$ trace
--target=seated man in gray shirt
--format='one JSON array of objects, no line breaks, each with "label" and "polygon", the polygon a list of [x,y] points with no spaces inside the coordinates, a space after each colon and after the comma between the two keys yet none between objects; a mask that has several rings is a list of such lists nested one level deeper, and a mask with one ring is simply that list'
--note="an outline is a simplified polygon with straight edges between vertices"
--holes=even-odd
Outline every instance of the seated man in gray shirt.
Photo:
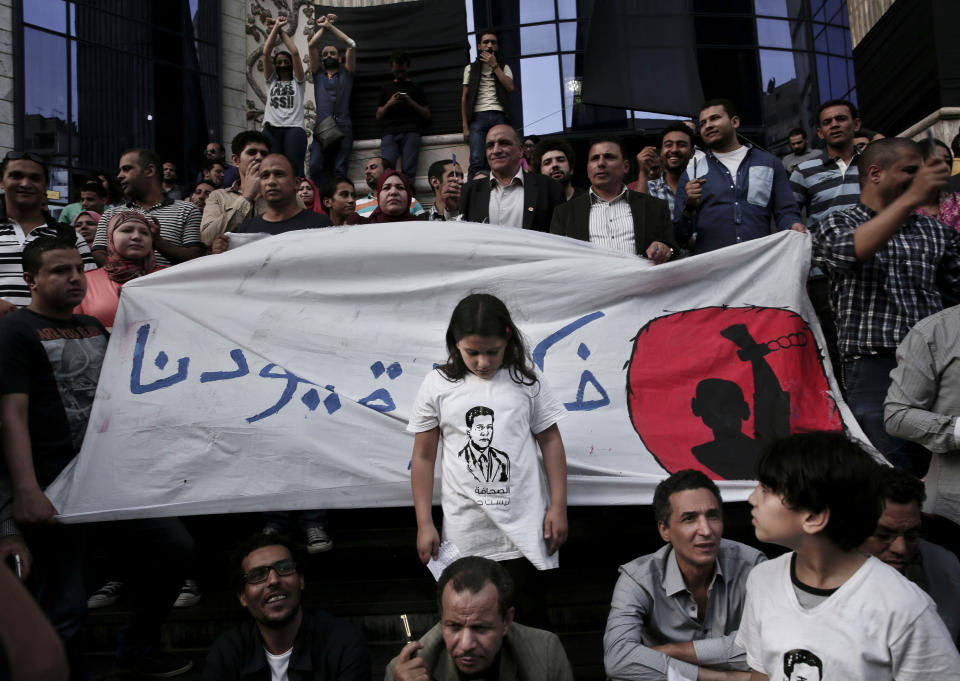
[{"label": "seated man in gray shirt", "polygon": [[661,538],[668,543],[658,551],[621,566],[604,635],[604,663],[607,676],[612,680],[691,681],[729,680],[748,681],[750,677],[743,650],[734,643],[741,616],[747,577],[751,569],[766,558],[759,550],[723,538],[722,500],[717,485],[699,470],[681,470],[660,483],[655,490],[653,505]]}]

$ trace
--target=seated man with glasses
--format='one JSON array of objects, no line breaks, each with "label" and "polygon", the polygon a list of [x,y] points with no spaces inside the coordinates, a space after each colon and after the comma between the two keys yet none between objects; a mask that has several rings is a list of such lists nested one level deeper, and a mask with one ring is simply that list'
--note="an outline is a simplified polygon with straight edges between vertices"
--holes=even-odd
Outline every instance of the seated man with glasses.
[{"label": "seated man with glasses", "polygon": [[253,618],[224,633],[216,640],[208,655],[203,678],[218,681],[246,679],[294,679],[368,681],[371,677],[370,654],[361,633],[349,624],[320,611],[308,611],[301,607],[301,597],[305,582],[298,559],[300,553],[287,538],[275,534],[257,534],[243,542],[231,557],[231,577],[235,582],[239,600]]},{"label": "seated man with glasses", "polygon": [[950,551],[938,545],[921,539],[921,508],[925,498],[924,483],[904,470],[892,467],[884,467],[881,472],[881,493],[883,497],[883,512],[872,535],[861,546],[861,550],[874,556],[891,566],[926,591],[936,604],[939,615],[946,625],[954,642],[958,641],[960,630],[960,560]]}]

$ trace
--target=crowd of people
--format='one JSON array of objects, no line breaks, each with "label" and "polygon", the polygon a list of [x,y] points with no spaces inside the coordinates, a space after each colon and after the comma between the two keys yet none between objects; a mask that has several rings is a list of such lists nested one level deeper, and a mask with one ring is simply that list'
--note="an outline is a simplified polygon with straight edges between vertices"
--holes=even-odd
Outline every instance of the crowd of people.
[{"label": "crowd of people", "polygon": [[[190,663],[160,648],[160,628],[174,604],[187,607],[201,598],[190,568],[194,541],[176,517],[115,523],[128,560],[147,557],[91,595],[84,593],[84,525],[60,523],[44,491],[80,449],[122,287],[133,279],[285,231],[417,220],[484,223],[556,234],[665,265],[788,229],[809,235],[813,256],[808,284],[843,396],[860,426],[890,465],[881,466],[841,432],[797,435],[765,444],[750,501],[757,539],[789,550],[771,561],[754,548],[723,539],[723,508],[718,486],[701,472],[680,470],[658,485],[653,504],[663,548],[621,566],[604,637],[603,663],[610,679],[946,679],[960,668],[960,567],[956,524],[960,522],[960,362],[960,195],[951,191],[952,148],[932,138],[922,143],[873,133],[860,143],[860,114],[851,102],[831,99],[818,109],[816,131],[825,148],[810,151],[802,128],[790,133],[791,154],[781,159],[741,139],[735,102],[708,99],[693,120],[667,124],[659,143],[636,154],[637,182],[626,185],[632,162],[617,137],[594,139],[585,158],[589,188],[574,187],[575,153],[564,138],[523,138],[510,124],[512,73],[497,61],[497,35],[481,31],[478,60],[464,70],[461,111],[470,156],[467,174],[452,155],[429,166],[430,197],[414,196],[420,124],[431,116],[421,91],[408,78],[409,56],[392,55],[393,83],[383,89],[377,117],[385,122],[381,154],[366,161],[364,195],[345,174],[352,138],[348,111],[357,46],[327,15],[308,44],[319,109],[307,174],[303,63],[280,18],[273,23],[262,54],[269,98],[262,131],[243,131],[232,140],[230,164],[223,145],[212,141],[192,189],[182,191],[176,166],[146,148],[123,152],[116,174],[97,171],[80,184],[78,198],[54,219],[46,208],[47,160],[29,151],[9,152],[3,160],[0,211],[0,417],[4,463],[0,484],[0,553],[24,579],[63,645],[48,636],[51,669],[61,653],[81,676],[83,652],[76,641],[86,608],[111,604],[124,589],[133,601],[116,657],[141,672],[169,677],[187,671]],[[442,539],[468,555],[448,566],[438,582],[439,625],[404,647],[387,669],[387,679],[573,678],[559,638],[549,632],[539,571],[554,568],[567,535],[566,460],[558,422],[564,415],[501,300],[475,293],[456,305],[446,336],[449,359],[427,376],[412,407],[412,498],[418,525],[416,552],[424,564],[437,557]],[[212,680],[257,673],[264,678],[370,678],[369,653],[360,633],[329,616],[300,607],[304,558],[286,533],[299,526],[306,553],[331,550],[324,510],[266,514],[262,531],[238,549],[231,578],[251,619],[213,644],[205,673]],[[537,493],[479,507],[462,492],[481,483],[492,497],[508,495],[510,481]],[[436,467],[440,466],[443,532],[435,527],[431,505]],[[19,660],[0,616],[0,642],[11,665]],[[346,43],[345,56],[321,39],[326,32]]]}]

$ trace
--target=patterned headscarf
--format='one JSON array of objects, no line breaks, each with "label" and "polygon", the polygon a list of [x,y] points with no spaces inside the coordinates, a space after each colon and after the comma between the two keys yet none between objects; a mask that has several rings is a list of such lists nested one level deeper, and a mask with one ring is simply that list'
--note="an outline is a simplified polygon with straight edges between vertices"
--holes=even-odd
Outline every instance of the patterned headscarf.
[{"label": "patterned headscarf", "polygon": [[107,223],[107,259],[104,269],[111,280],[122,286],[125,283],[133,279],[160,269],[156,264],[151,239],[150,248],[147,256],[140,259],[128,259],[121,256],[116,250],[114,243],[114,232],[121,225],[130,222],[138,222],[150,229],[150,224],[145,215],[137,211],[125,210],[114,214]]},{"label": "patterned headscarf", "polygon": [[[395,170],[387,170],[382,175],[377,186],[376,196],[378,201],[378,206],[371,215],[369,219],[369,223],[377,223],[394,222],[416,220],[417,218],[409,213],[409,203],[413,194],[410,186],[403,174]],[[399,177],[403,184],[407,194],[407,205],[403,213],[398,216],[392,216],[388,215],[382,211],[379,205],[379,199],[383,186],[387,179],[394,176]]]}]

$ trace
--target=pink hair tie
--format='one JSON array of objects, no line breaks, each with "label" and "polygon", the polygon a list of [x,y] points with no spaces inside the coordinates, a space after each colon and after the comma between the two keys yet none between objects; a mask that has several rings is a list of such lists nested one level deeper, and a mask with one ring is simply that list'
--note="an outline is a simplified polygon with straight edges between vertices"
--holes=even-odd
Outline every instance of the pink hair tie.
[{"label": "pink hair tie", "polygon": [[509,338],[512,332],[509,326],[508,325],[505,329],[506,336]]}]

